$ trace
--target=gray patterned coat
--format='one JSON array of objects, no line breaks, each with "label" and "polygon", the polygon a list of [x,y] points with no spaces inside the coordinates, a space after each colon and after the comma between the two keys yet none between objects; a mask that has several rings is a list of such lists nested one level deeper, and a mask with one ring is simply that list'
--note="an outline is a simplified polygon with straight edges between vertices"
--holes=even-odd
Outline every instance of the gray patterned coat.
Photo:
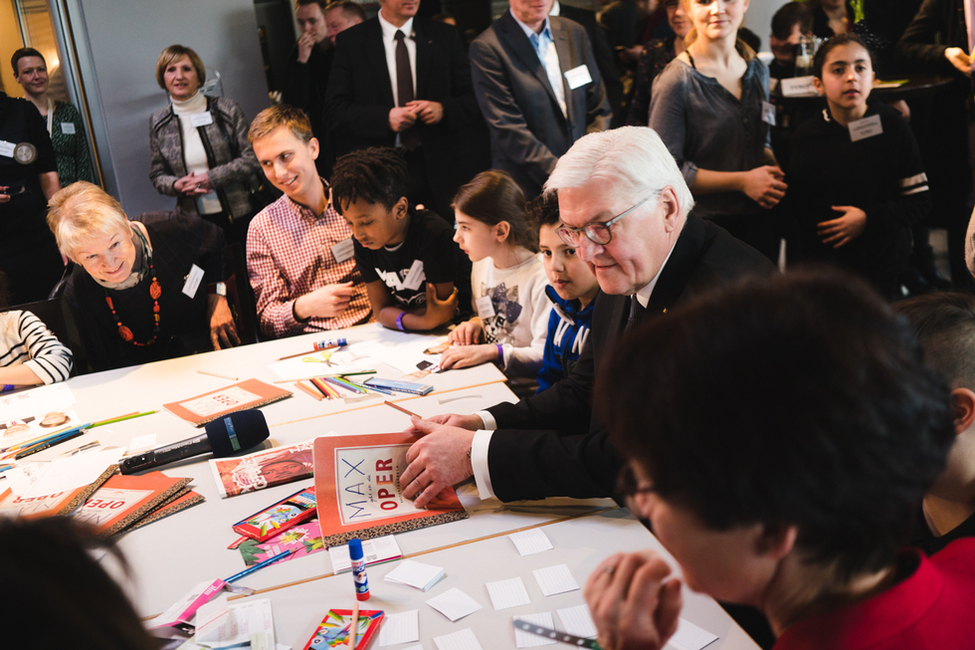
[{"label": "gray patterned coat", "polygon": [[[247,138],[249,123],[237,103],[229,99],[207,97],[207,110],[211,112],[213,123],[197,128],[207,154],[211,187],[216,191],[224,211],[237,218],[251,214],[250,189],[257,186],[257,175],[262,172]],[[150,121],[150,145],[151,155],[150,178],[157,190],[165,195],[178,197],[177,204],[182,211],[197,215],[196,199],[179,194],[174,187],[176,181],[187,174],[184,157],[182,132],[178,118],[171,105],[152,114]]]}]

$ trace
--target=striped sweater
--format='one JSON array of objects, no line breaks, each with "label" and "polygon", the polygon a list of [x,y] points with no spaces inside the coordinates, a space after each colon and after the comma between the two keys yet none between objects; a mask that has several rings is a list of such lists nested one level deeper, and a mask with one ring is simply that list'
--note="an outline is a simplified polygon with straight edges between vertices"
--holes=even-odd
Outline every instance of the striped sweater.
[{"label": "striped sweater", "polygon": [[13,310],[0,314],[0,368],[22,363],[28,367],[46,384],[68,379],[73,365],[72,352],[56,338],[40,319],[30,312]]}]

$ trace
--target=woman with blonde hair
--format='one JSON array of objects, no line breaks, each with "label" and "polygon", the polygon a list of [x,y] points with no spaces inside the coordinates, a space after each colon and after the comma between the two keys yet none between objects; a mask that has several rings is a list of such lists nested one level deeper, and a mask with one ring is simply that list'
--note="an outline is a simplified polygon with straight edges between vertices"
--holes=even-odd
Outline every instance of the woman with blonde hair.
[{"label": "woman with blonde hair", "polygon": [[164,49],[157,62],[156,79],[160,87],[170,93],[171,105],[153,114],[150,120],[151,182],[161,194],[178,197],[177,206],[182,211],[199,216],[222,227],[231,243],[245,241],[248,224],[255,211],[251,203],[251,189],[255,184],[260,168],[247,137],[248,121],[237,103],[227,98],[206,96],[199,91],[206,79],[205,67],[197,53],[190,48],[177,44]]},{"label": "woman with blonde hair", "polygon": [[774,109],[768,105],[769,71],[751,49],[736,37],[751,0],[680,0],[692,24],[685,51],[667,66],[654,83],[650,107],[649,126],[658,133],[678,163],[695,198],[697,215],[711,220],[774,260],[778,257],[778,238],[768,212],[783,198],[787,185],[771,151],[769,124],[774,118]]},{"label": "woman with blonde hair", "polygon": [[223,256],[224,240],[221,229],[195,216],[177,212],[142,216],[140,221],[129,221],[120,204],[96,185],[80,181],[56,193],[49,204],[48,223],[57,240],[60,251],[77,265],[67,283],[65,298],[74,315],[88,359],[97,371],[181,356],[240,343],[226,297]]}]

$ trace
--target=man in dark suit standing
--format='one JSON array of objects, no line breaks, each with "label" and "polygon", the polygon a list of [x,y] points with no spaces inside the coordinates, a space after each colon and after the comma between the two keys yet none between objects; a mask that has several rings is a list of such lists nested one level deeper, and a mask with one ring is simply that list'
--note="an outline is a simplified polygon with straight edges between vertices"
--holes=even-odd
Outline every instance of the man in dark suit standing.
[{"label": "man in dark suit standing", "polygon": [[324,104],[334,50],[335,38],[339,32],[366,19],[365,14],[361,7],[351,0],[340,0],[330,3],[326,0],[297,0],[295,11],[301,34],[289,59],[287,81],[283,94],[283,102],[304,110],[311,121],[313,132],[321,146],[321,153],[316,161],[319,174],[327,178],[330,174],[335,155],[323,114]]},{"label": "man in dark suit standing", "polygon": [[475,93],[491,135],[492,167],[509,172],[530,198],[537,196],[560,156],[587,132],[600,131],[608,127],[611,115],[610,107],[591,45],[583,27],[567,18],[549,16],[553,0],[511,0],[510,9],[472,43],[470,50]]},{"label": "man in dark suit standing", "polygon": [[590,337],[568,377],[542,392],[515,404],[503,403],[473,415],[444,415],[414,422],[415,428],[426,435],[406,453],[410,464],[401,477],[404,493],[421,507],[444,488],[473,475],[482,499],[494,496],[504,501],[552,496],[602,497],[611,495],[622,462],[606,437],[602,423],[592,415],[592,397],[597,363],[628,327],[643,319],[660,318],[695,295],[750,274],[775,272],[771,263],[758,252],[730,236],[726,231],[689,213],[694,200],[674,160],[655,132],[645,127],[626,127],[584,137],[562,157],[546,185],[546,191],[558,191],[561,226],[558,233],[594,271],[599,285]]},{"label": "man in dark suit standing", "polygon": [[410,202],[424,204],[449,220],[453,217],[449,205],[458,187],[486,167],[486,157],[477,155],[483,149],[483,124],[472,89],[469,60],[459,34],[454,27],[416,16],[420,0],[382,0],[378,16],[343,32],[337,39],[324,113],[334,138],[338,155],[373,146],[394,146],[402,149],[411,174]]}]

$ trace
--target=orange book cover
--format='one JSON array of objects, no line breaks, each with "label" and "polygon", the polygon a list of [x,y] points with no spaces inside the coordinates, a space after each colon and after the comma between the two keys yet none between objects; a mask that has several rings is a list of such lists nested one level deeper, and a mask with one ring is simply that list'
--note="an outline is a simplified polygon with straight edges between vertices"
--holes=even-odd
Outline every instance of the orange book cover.
[{"label": "orange book cover", "polygon": [[217,390],[202,394],[182,401],[164,404],[164,408],[179,417],[199,427],[230,413],[246,409],[257,408],[293,396],[292,392],[256,379],[249,379]]},{"label": "orange book cover", "polygon": [[190,478],[170,478],[161,472],[157,471],[141,475],[115,475],[95,491],[74,516],[94,526],[98,533],[107,537],[116,534],[147,514],[174,494],[184,488],[191,480]]},{"label": "orange book cover", "polygon": [[106,469],[96,480],[89,484],[78,488],[49,494],[31,497],[14,496],[9,488],[0,495],[0,510],[28,518],[62,515],[68,515],[85,502],[85,500],[111,477],[118,472],[118,465],[113,464]]},{"label": "orange book cover", "polygon": [[417,509],[411,501],[402,496],[399,479],[408,464],[405,458],[407,450],[418,438],[406,432],[384,434],[318,437],[314,443],[314,460],[318,515],[325,547],[345,543],[352,538],[368,539],[467,518],[467,514],[453,488],[448,488],[425,509]]}]

